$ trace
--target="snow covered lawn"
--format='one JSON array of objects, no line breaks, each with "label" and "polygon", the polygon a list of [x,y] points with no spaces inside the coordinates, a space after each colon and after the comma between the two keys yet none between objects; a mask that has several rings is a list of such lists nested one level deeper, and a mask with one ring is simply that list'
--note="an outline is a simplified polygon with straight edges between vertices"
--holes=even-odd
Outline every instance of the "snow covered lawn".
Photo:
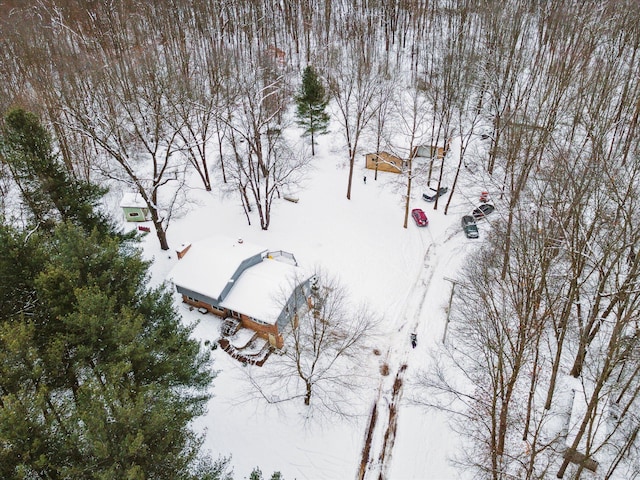
[{"label": "snow covered lawn", "polygon": [[[286,480],[355,478],[359,469],[371,408],[376,399],[390,397],[390,383],[402,364],[408,365],[404,373],[405,389],[409,388],[412,372],[429,364],[429,350],[443,338],[451,284],[444,277],[453,277],[470,249],[476,248],[487,234],[485,225],[481,227],[480,240],[467,240],[460,227],[460,218],[474,208],[475,191],[462,190],[455,196],[447,216],[442,214],[448,194],[440,198],[438,210],[420,198],[426,186],[414,183],[410,208],[423,208],[431,221],[427,228],[418,228],[410,217],[407,230],[403,228],[404,214],[403,195],[392,185],[399,180],[397,175],[381,172],[375,182],[373,172],[364,170],[364,157],[357,165],[351,200],[346,199],[348,167],[340,154],[330,150],[332,136],[322,137],[308,180],[295,194],[296,203],[281,199],[274,205],[270,230],[262,231],[256,216],[248,226],[239,198],[222,195],[215,187],[211,194],[194,187],[190,196],[199,203],[182,218],[173,222],[168,232],[169,243],[174,248],[220,233],[268,247],[292,252],[300,264],[309,268],[319,266],[337,276],[348,288],[355,303],[363,301],[384,320],[370,355],[371,362],[379,364],[371,372],[380,372],[385,361],[391,373],[385,377],[378,373],[370,379],[369,398],[361,398],[360,415],[348,420],[326,416],[309,418],[302,402],[269,407],[266,403],[249,399],[245,367],[219,348],[213,351],[214,367],[219,373],[215,380],[208,414],[198,421],[197,430],[206,432],[205,447],[214,455],[231,456],[236,479],[246,478],[257,465],[267,479],[275,471],[280,471]],[[458,474],[447,462],[456,449],[456,437],[449,431],[444,415],[407,404],[405,391],[397,406],[396,442],[385,461],[384,472],[392,479],[457,478]],[[186,323],[197,323],[194,335],[213,344],[219,336],[221,320],[212,315],[202,315],[182,304],[176,293],[176,303]],[[147,235],[143,244],[146,256],[155,260],[152,269],[154,283],[162,282],[178,260],[174,250],[165,253],[159,249],[155,235]],[[374,433],[369,469],[375,469],[383,427]],[[411,349],[410,335],[417,332],[418,348]],[[450,170],[456,162],[449,160]],[[477,186],[478,193],[486,188]]]}]

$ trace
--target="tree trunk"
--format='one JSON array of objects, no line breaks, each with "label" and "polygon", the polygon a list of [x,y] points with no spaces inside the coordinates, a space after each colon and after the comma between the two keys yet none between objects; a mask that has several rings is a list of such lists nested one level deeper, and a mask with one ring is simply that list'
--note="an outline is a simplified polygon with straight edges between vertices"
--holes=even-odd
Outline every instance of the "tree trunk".
[{"label": "tree trunk", "polygon": [[537,377],[538,364],[539,360],[539,342],[540,336],[538,336],[537,339],[534,359],[532,367],[531,379],[528,397],[527,402],[526,414],[522,440],[526,442],[528,438],[529,428],[530,428],[533,405],[535,395],[536,391]]},{"label": "tree trunk", "polygon": [[349,173],[348,180],[347,199],[349,199],[350,201],[351,196],[351,192],[353,173],[355,157],[355,152],[350,146],[349,148]]},{"label": "tree trunk", "polygon": [[559,371],[566,331],[570,316],[571,316],[571,310],[576,298],[576,292],[578,288],[576,278],[572,279],[570,289],[566,296],[567,300],[563,311],[561,314],[560,321],[558,327],[554,327],[559,333],[556,339],[556,345],[557,351],[552,366],[552,371],[548,390],[544,408],[550,410],[555,388],[557,377]]},{"label": "tree trunk", "polygon": [[587,352],[586,343],[581,340],[579,347],[574,363],[570,372],[570,375],[577,379],[581,375],[582,369]]},{"label": "tree trunk", "polygon": [[[441,187],[442,178],[444,167],[444,162],[446,154],[446,151],[443,155],[441,162],[441,166],[438,178],[437,188],[436,188],[438,191]],[[440,195],[436,195],[436,199],[435,200],[433,210],[437,210]]]},{"label": "tree trunk", "polygon": [[223,135],[220,130],[220,124],[218,119],[216,116],[216,133],[218,141],[218,146],[220,158],[222,176],[223,178],[223,183],[227,183],[223,153],[223,145],[222,141],[223,139]]},{"label": "tree trunk", "polygon": [[306,394],[304,400],[304,404],[307,406],[309,406],[312,392],[312,387],[311,383],[307,381],[306,384]]},{"label": "tree trunk", "polygon": [[547,410],[550,410],[558,374],[560,365],[562,351],[562,347],[564,342],[565,331],[566,329],[564,324],[557,343],[557,349],[555,357],[552,366],[552,370],[546,399],[544,408]]},{"label": "tree trunk", "polygon": [[494,168],[498,150],[498,146],[500,139],[500,131],[501,125],[500,120],[500,116],[497,114],[495,118],[492,139],[492,145],[490,151],[488,164],[487,169],[489,175],[492,175]]},{"label": "tree trunk", "polygon": [[408,222],[409,210],[411,190],[412,176],[412,164],[413,152],[409,158],[407,189],[405,207],[404,223],[403,226],[406,229],[408,226]]},{"label": "tree trunk", "polygon": [[202,162],[204,173],[204,179],[205,187],[206,191],[211,191],[212,189],[210,177],[208,170],[208,167],[205,155],[206,152],[204,147],[202,153]]},{"label": "tree trunk", "polygon": [[315,130],[311,129],[311,142],[312,152],[312,156],[315,156],[315,146],[314,135],[314,131]]},{"label": "tree trunk", "polygon": [[162,250],[169,250],[166,234],[161,221],[153,220],[153,222],[160,245]]}]

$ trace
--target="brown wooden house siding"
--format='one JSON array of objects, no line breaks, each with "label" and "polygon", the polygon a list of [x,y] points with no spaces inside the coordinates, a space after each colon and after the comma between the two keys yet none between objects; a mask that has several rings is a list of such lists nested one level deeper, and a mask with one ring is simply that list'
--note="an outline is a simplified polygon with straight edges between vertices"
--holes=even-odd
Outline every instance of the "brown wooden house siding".
[{"label": "brown wooden house siding", "polygon": [[370,153],[365,155],[366,167],[368,169],[395,173],[399,173],[401,172],[405,162],[404,160],[387,152],[379,152],[377,153]]},{"label": "brown wooden house siding", "polygon": [[255,322],[252,318],[241,314],[241,321],[242,327],[255,331],[260,337],[264,339],[277,348],[280,349],[284,346],[284,341],[282,336],[278,331],[277,325],[273,324],[273,325],[264,324]]},{"label": "brown wooden house siding", "polygon": [[[256,332],[261,337],[273,344],[277,348],[282,348],[284,344],[283,336],[278,331],[277,325],[264,324],[256,322],[250,317],[240,313],[240,319],[242,327]],[[210,304],[205,302],[195,300],[185,295],[182,294],[183,302],[198,308],[204,308],[211,313],[219,317],[224,318],[229,317],[238,318],[238,312],[233,316],[233,312],[227,309],[217,309]]]}]

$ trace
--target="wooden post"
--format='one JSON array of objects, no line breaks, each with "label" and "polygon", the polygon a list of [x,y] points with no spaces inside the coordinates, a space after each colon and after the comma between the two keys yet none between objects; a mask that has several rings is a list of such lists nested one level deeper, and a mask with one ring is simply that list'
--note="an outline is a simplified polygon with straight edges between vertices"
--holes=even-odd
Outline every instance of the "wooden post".
[{"label": "wooden post", "polygon": [[456,280],[455,282],[454,280],[447,278],[444,279],[452,283],[452,287],[449,301],[447,310],[446,319],[443,336],[442,341],[442,343],[445,343],[448,326],[450,319],[450,312],[451,310],[453,297],[456,284]]},{"label": "wooden post", "polygon": [[455,287],[458,283],[463,287],[468,288],[468,285],[458,280],[446,277],[443,277],[443,279],[452,283],[452,288],[451,292],[447,311],[446,320],[442,341],[442,343],[445,343],[448,326],[450,319],[450,314]]}]

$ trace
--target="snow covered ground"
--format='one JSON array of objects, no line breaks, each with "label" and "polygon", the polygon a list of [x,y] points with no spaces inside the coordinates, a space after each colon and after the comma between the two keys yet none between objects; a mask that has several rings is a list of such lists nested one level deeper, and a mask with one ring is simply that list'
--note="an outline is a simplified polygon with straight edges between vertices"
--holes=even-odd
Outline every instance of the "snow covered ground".
[{"label": "snow covered ground", "polygon": [[[387,386],[402,364],[407,364],[404,380],[410,380],[412,374],[428,365],[430,349],[442,341],[451,286],[447,278],[454,278],[464,259],[488,237],[486,226],[480,224],[480,240],[467,240],[460,227],[460,217],[472,210],[480,192],[486,188],[474,183],[475,179],[462,176],[447,216],[442,214],[447,196],[441,197],[438,210],[420,198],[425,186],[415,181],[410,208],[423,208],[430,220],[429,227],[419,228],[410,217],[407,229],[403,228],[404,212],[403,196],[392,185],[399,177],[390,173],[379,173],[375,182],[373,172],[364,170],[364,158],[360,155],[356,168],[351,200],[346,199],[348,168],[345,152],[331,147],[341,142],[336,133],[321,137],[306,183],[295,194],[299,203],[277,200],[272,211],[272,222],[268,231],[262,231],[256,214],[248,226],[239,198],[222,195],[214,183],[214,193],[193,188],[190,196],[199,202],[184,217],[173,221],[168,231],[169,243],[174,250],[162,252],[153,232],[142,241],[145,255],[155,260],[152,268],[153,282],[162,282],[177,260],[175,251],[179,246],[220,233],[268,247],[292,252],[303,266],[319,266],[337,276],[348,288],[355,301],[363,300],[383,318],[377,346],[381,356],[370,355],[373,363],[388,358],[390,373],[386,379],[378,375],[371,377],[370,397],[362,399],[362,415],[349,421],[327,418],[305,420],[305,409],[301,401],[276,410],[256,401],[246,401],[247,384],[240,364],[220,349],[214,351],[214,367],[219,373],[214,383],[208,414],[197,421],[196,429],[207,432],[205,447],[214,456],[230,456],[236,480],[247,478],[254,467],[260,467],[266,479],[275,471],[280,471],[286,480],[357,478],[371,407],[380,393],[381,402],[390,401]],[[405,391],[399,401],[396,441],[386,458],[384,473],[390,479],[452,479],[461,475],[447,462],[457,449],[457,439],[448,427],[444,415],[406,403],[409,393]],[[200,339],[214,342],[219,336],[219,318],[188,310],[176,294],[176,303],[186,322],[199,322],[194,333]],[[442,184],[451,186],[456,160],[449,157]],[[370,478],[377,478],[375,459],[380,452],[373,446]],[[414,330],[418,336],[417,348],[411,349],[409,335]],[[374,433],[374,446],[381,443],[381,428]]]}]

